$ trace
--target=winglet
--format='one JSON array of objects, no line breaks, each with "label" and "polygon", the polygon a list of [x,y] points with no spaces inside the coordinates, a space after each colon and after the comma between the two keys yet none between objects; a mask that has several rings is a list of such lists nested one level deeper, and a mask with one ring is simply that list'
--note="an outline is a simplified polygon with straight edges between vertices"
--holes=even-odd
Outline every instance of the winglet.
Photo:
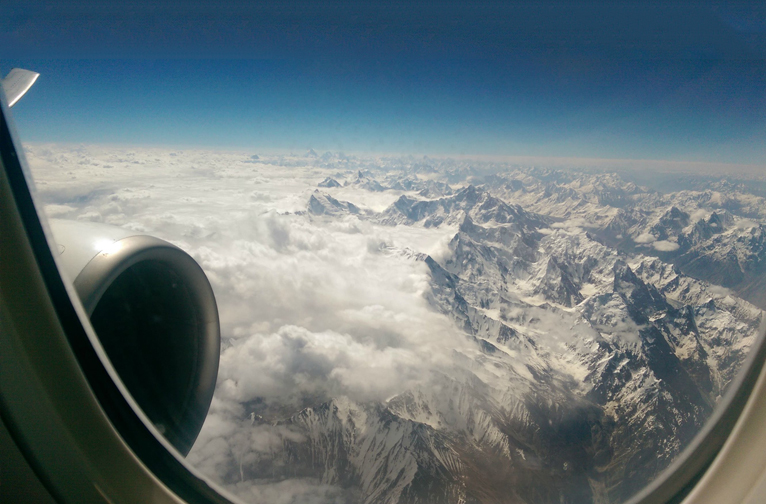
[{"label": "winglet", "polygon": [[5,92],[9,107],[12,107],[33,85],[39,76],[39,73],[28,70],[18,68],[14,68],[9,73],[1,82],[2,87]]}]

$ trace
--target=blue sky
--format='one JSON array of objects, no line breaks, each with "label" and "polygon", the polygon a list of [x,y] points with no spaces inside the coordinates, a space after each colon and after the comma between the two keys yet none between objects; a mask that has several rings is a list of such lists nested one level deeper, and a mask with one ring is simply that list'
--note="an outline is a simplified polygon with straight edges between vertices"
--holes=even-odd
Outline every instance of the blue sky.
[{"label": "blue sky", "polygon": [[19,65],[42,73],[38,83],[13,111],[22,138],[32,141],[147,144],[286,150],[330,150],[443,154],[659,159],[766,164],[766,40],[764,24],[766,9],[755,3],[719,4],[704,8],[662,4],[537,3],[535,8],[492,3],[466,6],[456,3],[379,3],[364,7],[349,3],[224,4],[133,1],[126,3],[70,2],[61,4],[34,2],[12,3],[0,25],[0,71]]}]

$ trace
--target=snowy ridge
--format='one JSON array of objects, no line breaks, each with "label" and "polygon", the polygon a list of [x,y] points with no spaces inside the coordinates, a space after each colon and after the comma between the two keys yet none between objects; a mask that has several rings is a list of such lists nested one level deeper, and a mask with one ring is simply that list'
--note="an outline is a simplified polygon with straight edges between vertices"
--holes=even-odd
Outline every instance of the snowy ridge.
[{"label": "snowy ridge", "polygon": [[[377,404],[360,404],[343,397],[306,409],[282,422],[304,437],[284,444],[285,464],[325,483],[358,489],[364,502],[479,502],[503,488],[522,502],[535,502],[542,494],[530,482],[547,482],[546,499],[571,498],[571,502],[621,501],[668,464],[701,427],[751,346],[762,317],[760,309],[726,291],[682,273],[682,267],[639,252],[663,254],[661,248],[640,248],[640,236],[651,235],[651,242],[677,243],[680,255],[710,247],[718,236],[752,236],[746,246],[758,253],[759,234],[736,227],[737,217],[727,211],[696,212],[697,220],[676,205],[647,210],[659,197],[615,176],[565,178],[566,184],[537,181],[535,173],[514,173],[484,186],[469,185],[454,192],[440,188],[437,199],[419,193],[411,174],[380,184],[371,173],[358,172],[351,183],[370,191],[405,191],[389,208],[377,213],[315,191],[307,207],[310,215],[349,216],[389,226],[458,227],[440,261],[416,250],[388,248],[384,251],[407,261],[424,261],[430,272],[430,287],[423,295],[434,309],[448,316],[476,345],[473,351],[456,351],[450,368],[433,374],[426,383]],[[496,479],[488,491],[484,463],[501,464],[516,483],[511,489]],[[715,254],[734,254],[745,247],[716,247]]]}]

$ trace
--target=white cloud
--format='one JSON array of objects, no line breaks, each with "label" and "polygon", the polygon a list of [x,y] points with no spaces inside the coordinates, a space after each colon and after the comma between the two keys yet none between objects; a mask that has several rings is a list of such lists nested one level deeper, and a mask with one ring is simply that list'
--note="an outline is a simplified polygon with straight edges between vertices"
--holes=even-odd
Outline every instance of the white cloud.
[{"label": "white cloud", "polygon": [[652,243],[653,248],[659,251],[664,252],[671,252],[679,249],[680,247],[678,243],[670,241],[664,240],[660,240]]},{"label": "white cloud", "polygon": [[259,483],[243,482],[239,484],[229,486],[228,490],[248,502],[275,504],[346,504],[358,502],[359,498],[348,491],[335,486],[324,484],[315,479],[303,478],[294,478],[289,480],[273,483]]},{"label": "white cloud", "polygon": [[729,289],[722,286],[718,286],[710,283],[707,287],[708,292],[716,296],[721,297],[732,296],[733,292]]},{"label": "white cloud", "polygon": [[284,326],[272,334],[254,334],[236,341],[221,356],[219,380],[219,397],[240,402],[250,401],[257,397],[272,401],[300,403],[301,397],[329,397],[347,395],[355,399],[380,401],[393,394],[402,392],[417,382],[424,380],[429,367],[425,354],[403,340],[393,322],[389,323],[378,318],[391,316],[381,307],[372,307],[353,312],[349,319],[357,316],[359,324],[371,328],[365,339],[330,331],[314,333],[298,326]]},{"label": "white cloud", "polygon": [[583,218],[577,217],[560,222],[556,222],[551,224],[551,228],[558,229],[570,229],[579,230],[580,228],[589,226],[591,222],[589,222]]},{"label": "white cloud", "polygon": [[65,205],[49,204],[50,205],[45,205],[44,210],[47,216],[52,218],[55,217],[65,217],[78,209],[74,207],[69,205]]},{"label": "white cloud", "polygon": [[700,220],[707,219],[710,215],[710,211],[700,208],[699,208],[690,213],[690,222],[695,223]]},{"label": "white cloud", "polygon": [[648,244],[653,242],[657,239],[656,238],[655,236],[649,233],[643,233],[633,239],[634,242],[640,244]]},{"label": "white cloud", "polygon": [[736,220],[735,225],[738,229],[749,229],[753,227],[759,226],[758,222],[754,221],[750,219],[742,218]]},{"label": "white cloud", "polygon": [[[304,211],[317,182],[329,174],[310,167],[291,167],[246,163],[245,155],[196,151],[171,152],[160,149],[76,148],[53,146],[28,151],[33,173],[43,188],[39,194],[52,214],[79,220],[109,223],[167,239],[193,255],[208,275],[217,297],[224,343],[217,391],[207,419],[189,459],[198,469],[222,482],[231,481],[231,468],[278,445],[291,432],[252,426],[243,404],[256,399],[274,404],[278,411],[296,411],[294,406],[341,395],[360,401],[381,401],[427,380],[433,370],[448,366],[453,352],[471,344],[446,316],[433,311],[423,296],[430,282],[426,263],[396,252],[406,248],[440,254],[456,230],[379,226],[352,216],[329,219],[315,218]],[[228,488],[251,502],[332,502],[342,502],[344,491],[309,480],[257,485],[243,483]],[[337,192],[361,207],[385,208],[397,195],[370,193],[353,187]]]}]

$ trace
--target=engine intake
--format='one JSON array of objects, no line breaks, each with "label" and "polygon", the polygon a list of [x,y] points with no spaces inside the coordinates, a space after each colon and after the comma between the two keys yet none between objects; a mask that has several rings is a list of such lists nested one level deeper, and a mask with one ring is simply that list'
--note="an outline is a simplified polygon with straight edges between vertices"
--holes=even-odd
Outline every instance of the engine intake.
[{"label": "engine intake", "polygon": [[220,332],[217,307],[212,289],[202,269],[188,254],[168,242],[146,235],[121,236],[128,232],[102,225],[52,220],[51,226],[60,250],[63,267],[74,280],[74,285],[99,339],[113,366],[135,401],[168,441],[183,455],[188,454],[203,424],[212,399],[217,375],[220,349]]}]

